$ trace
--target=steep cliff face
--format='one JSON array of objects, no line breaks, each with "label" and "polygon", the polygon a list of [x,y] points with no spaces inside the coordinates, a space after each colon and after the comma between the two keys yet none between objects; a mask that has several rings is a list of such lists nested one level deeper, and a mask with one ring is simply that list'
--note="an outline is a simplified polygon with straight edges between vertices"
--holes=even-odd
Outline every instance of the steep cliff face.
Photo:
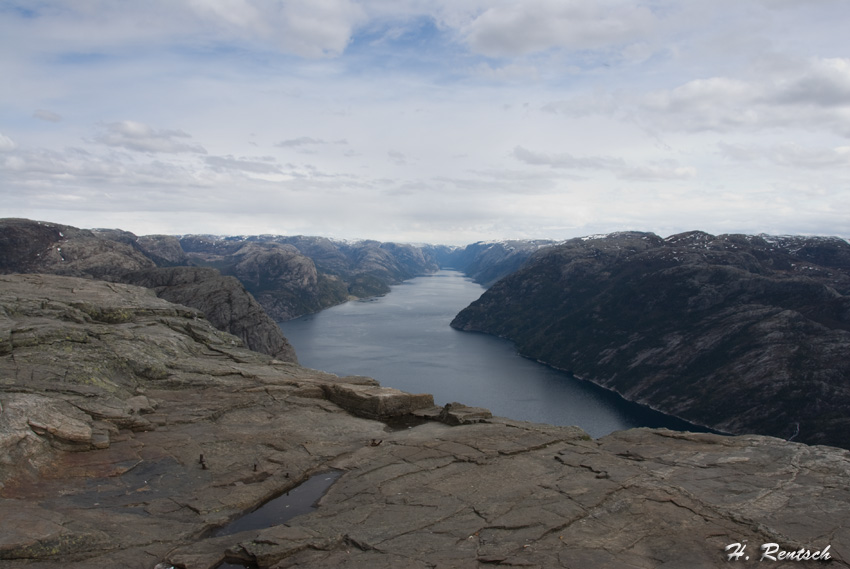
[{"label": "steep cliff face", "polygon": [[273,318],[279,321],[318,311],[354,298],[363,298],[385,294],[390,291],[390,286],[417,275],[435,271],[438,267],[434,259],[426,255],[421,248],[413,245],[367,241],[343,242],[320,237],[267,235],[244,237],[221,237],[205,235],[187,235],[179,241],[193,263],[219,268],[223,273],[239,278]]},{"label": "steep cliff face", "polygon": [[843,240],[826,238],[775,238],[691,232],[663,239],[651,233],[624,233],[589,239],[576,239],[541,252],[523,269],[500,281],[454,319],[452,327],[498,335],[515,341],[521,353],[612,389],[631,399],[699,424],[734,433],[752,432],[788,438],[799,430],[795,440],[849,447],[850,369],[850,245]]},{"label": "steep cliff face", "polygon": [[239,279],[274,321],[281,321],[312,313],[346,301],[349,297],[347,287],[340,279],[319,272],[313,260],[302,254],[292,245],[238,238],[223,238],[211,236],[185,236],[180,240],[192,263],[216,268],[226,275],[231,275]]},{"label": "steep cliff face", "polygon": [[285,320],[307,313],[314,312],[344,301],[348,298],[341,283],[334,287],[332,280],[318,272],[312,260],[299,253],[296,248],[286,245],[255,243],[248,243],[233,254],[230,258],[235,263],[229,269],[259,301],[276,321]]},{"label": "steep cliff face", "polygon": [[252,349],[290,361],[295,361],[295,352],[276,324],[239,282],[232,278],[224,278],[216,271],[173,266],[186,262],[187,258],[176,238],[165,236],[138,237],[129,232],[118,230],[83,230],[68,226],[21,219],[1,219],[0,224],[0,273],[42,273],[90,278],[153,287],[161,297],[204,311],[212,323],[221,330],[236,334]]},{"label": "steep cliff face", "polygon": [[233,277],[223,276],[213,269],[194,267],[168,267],[143,270],[126,274],[122,280],[126,283],[153,289],[159,297],[170,302],[194,308],[200,310],[212,325],[239,338],[251,349],[285,361],[297,362],[296,352],[283,335],[279,327],[265,312],[260,304],[245,289],[240,281]]},{"label": "steep cliff face", "polygon": [[478,242],[462,248],[434,248],[434,254],[439,258],[441,266],[452,268],[462,271],[475,281],[484,286],[489,287],[501,278],[519,269],[529,258],[540,250],[555,244],[552,240],[505,240],[497,241]]}]

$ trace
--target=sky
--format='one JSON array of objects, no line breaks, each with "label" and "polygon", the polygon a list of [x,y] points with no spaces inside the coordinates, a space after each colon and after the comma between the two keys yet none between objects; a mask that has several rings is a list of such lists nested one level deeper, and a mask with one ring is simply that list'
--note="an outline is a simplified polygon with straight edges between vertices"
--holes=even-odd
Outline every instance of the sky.
[{"label": "sky", "polygon": [[850,235],[850,2],[844,0],[127,0],[0,0],[0,217],[22,217],[88,228],[121,228],[140,235],[162,233],[321,235],[333,238],[456,244],[503,238],[566,238],[625,230],[651,231],[663,236],[695,229],[716,233]]}]

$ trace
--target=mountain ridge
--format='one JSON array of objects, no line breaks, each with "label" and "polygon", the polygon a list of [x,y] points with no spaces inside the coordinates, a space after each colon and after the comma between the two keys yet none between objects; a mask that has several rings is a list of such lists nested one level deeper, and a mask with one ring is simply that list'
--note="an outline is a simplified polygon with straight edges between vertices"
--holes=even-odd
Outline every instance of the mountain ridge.
[{"label": "mountain ridge", "polygon": [[520,270],[499,281],[451,322],[456,329],[494,334],[514,341],[521,353],[613,390],[630,399],[698,424],[733,433],[754,432],[788,438],[797,426],[801,432],[796,440],[850,447],[846,431],[850,394],[844,384],[850,368],[843,355],[850,346],[850,244],[839,238],[787,238],[772,242],[760,236],[729,235],[713,236],[703,232],[688,232],[663,239],[652,233],[627,232],[574,240],[540,251]]}]

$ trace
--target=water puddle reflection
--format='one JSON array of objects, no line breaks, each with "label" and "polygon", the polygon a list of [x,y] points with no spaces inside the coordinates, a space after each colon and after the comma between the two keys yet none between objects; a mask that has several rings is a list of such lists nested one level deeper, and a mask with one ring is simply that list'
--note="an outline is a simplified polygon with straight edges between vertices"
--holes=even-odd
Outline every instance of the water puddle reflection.
[{"label": "water puddle reflection", "polygon": [[[327,471],[312,476],[302,483],[284,494],[270,500],[255,510],[214,531],[210,536],[215,537],[229,535],[244,531],[262,529],[282,524],[297,516],[311,512],[316,509],[318,501],[341,475],[342,471]],[[240,565],[222,565],[219,567],[243,567]]]}]

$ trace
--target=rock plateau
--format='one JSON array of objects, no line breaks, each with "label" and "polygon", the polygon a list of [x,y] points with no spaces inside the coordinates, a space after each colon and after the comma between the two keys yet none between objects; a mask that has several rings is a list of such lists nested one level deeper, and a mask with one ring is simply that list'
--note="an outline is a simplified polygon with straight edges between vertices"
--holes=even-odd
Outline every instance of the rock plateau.
[{"label": "rock plateau", "polygon": [[[431,397],[382,388],[369,378],[333,376],[245,349],[238,337],[216,329],[197,310],[160,299],[148,288],[74,277],[32,274],[0,275],[0,564],[5,569],[215,568],[225,561],[263,568],[328,567],[370,568],[596,567],[671,568],[726,567],[729,544],[747,544],[750,560],[736,565],[756,566],[760,544],[774,543],[783,550],[827,551],[835,567],[847,567],[850,556],[850,452],[836,448],[813,446],[762,436],[731,437],[644,429],[620,432],[594,441],[579,429],[517,422],[457,404],[435,409]],[[217,536],[214,531],[316,473],[333,469],[341,473],[313,512],[270,527]],[[770,567],[802,567],[811,563],[779,562]]]}]

